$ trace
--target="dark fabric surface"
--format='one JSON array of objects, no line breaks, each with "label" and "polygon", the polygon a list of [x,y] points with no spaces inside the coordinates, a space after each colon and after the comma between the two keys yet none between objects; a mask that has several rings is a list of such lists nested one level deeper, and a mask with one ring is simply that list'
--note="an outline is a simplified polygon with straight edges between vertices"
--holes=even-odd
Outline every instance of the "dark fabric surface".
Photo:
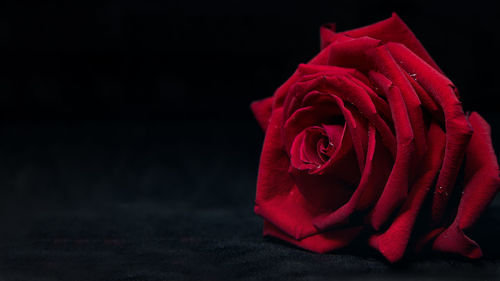
[{"label": "dark fabric surface", "polygon": [[[262,220],[252,212],[259,153],[263,134],[254,122],[194,120],[187,122],[169,121],[150,122],[109,121],[61,122],[9,122],[1,125],[0,145],[1,201],[0,280],[306,280],[330,280],[335,279],[362,280],[442,280],[498,280],[500,276],[500,205],[497,199],[470,234],[483,248],[486,257],[477,261],[469,261],[450,256],[424,256],[408,259],[391,266],[376,252],[364,246],[355,245],[334,253],[322,255],[308,252],[272,239],[261,237]],[[493,125],[500,120],[496,114],[484,114]],[[497,129],[492,137],[498,141]]]},{"label": "dark fabric surface", "polygon": [[[405,262],[396,266],[388,265],[377,253],[360,249],[346,249],[338,253],[321,255],[308,252],[271,240],[261,238],[261,221],[247,208],[190,208],[147,202],[130,204],[114,204],[110,206],[90,207],[40,211],[35,215],[28,231],[20,236],[1,244],[1,264],[2,277],[6,280],[330,280],[336,278],[378,280],[391,279],[436,280],[498,280],[499,260],[496,238],[500,234],[499,219],[491,220],[495,226],[482,225],[482,244],[489,256],[479,261],[463,261],[447,257],[429,257]],[[497,208],[493,212],[499,213]]]}]

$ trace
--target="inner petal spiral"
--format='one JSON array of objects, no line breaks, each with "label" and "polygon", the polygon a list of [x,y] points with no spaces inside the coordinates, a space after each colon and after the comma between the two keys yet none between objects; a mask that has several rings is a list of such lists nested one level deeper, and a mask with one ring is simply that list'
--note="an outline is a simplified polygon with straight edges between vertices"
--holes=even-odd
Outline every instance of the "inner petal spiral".
[{"label": "inner petal spiral", "polygon": [[310,170],[315,171],[323,168],[325,164],[330,164],[341,146],[342,146],[342,141],[345,131],[345,125],[340,125],[336,124],[330,125],[323,124],[319,126],[312,126],[305,129],[295,138],[291,150],[291,162],[294,167],[300,170]]}]

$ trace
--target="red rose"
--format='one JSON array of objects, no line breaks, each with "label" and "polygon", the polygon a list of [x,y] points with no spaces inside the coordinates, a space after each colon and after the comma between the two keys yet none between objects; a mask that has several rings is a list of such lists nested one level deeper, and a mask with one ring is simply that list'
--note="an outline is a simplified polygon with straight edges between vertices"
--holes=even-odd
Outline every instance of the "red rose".
[{"label": "red rose", "polygon": [[[377,249],[391,262],[399,260],[405,254],[410,237],[416,246],[430,245],[433,250],[455,253],[471,258],[477,258],[482,255],[480,247],[464,233],[474,222],[497,193],[500,184],[498,164],[491,142],[489,125],[476,113],[464,114],[458,94],[452,82],[446,77],[413,34],[397,15],[393,14],[391,18],[362,28],[336,33],[332,24],[321,27],[321,52],[308,63],[300,65],[292,77],[279,88],[272,97],[254,102],[251,107],[259,123],[266,132],[259,168],[255,212],[264,218],[264,234],[276,237],[315,252],[327,252],[347,245],[356,238],[368,237],[368,244]],[[462,164],[465,174],[463,182],[456,182]]]}]

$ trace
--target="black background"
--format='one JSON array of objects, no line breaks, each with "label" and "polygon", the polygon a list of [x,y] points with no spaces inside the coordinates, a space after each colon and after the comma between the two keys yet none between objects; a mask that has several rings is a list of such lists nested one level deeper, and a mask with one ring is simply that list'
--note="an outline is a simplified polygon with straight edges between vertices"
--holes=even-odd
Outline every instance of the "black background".
[{"label": "black background", "polygon": [[29,4],[22,1],[4,1],[0,6],[0,280],[137,280],[236,279],[251,280],[277,278],[312,280],[359,274],[364,278],[400,278],[404,276],[426,278],[498,278],[500,250],[496,237],[500,234],[500,204],[495,202],[479,223],[473,237],[482,244],[486,258],[476,263],[447,256],[411,259],[392,267],[376,253],[359,245],[331,255],[316,255],[261,237],[261,220],[252,213],[258,161],[263,136],[248,107],[251,101],[269,96],[291,75],[299,63],[306,62],[319,51],[319,25],[335,21],[340,31],[370,24],[389,17],[394,10],[411,28],[438,64],[458,87],[466,110],[477,110],[492,124],[494,146],[500,138],[500,114],[495,100],[498,94],[499,36],[499,11],[493,1],[458,2],[454,1],[388,1],[381,3],[369,1],[258,1],[229,1],[67,1],[41,1]]}]

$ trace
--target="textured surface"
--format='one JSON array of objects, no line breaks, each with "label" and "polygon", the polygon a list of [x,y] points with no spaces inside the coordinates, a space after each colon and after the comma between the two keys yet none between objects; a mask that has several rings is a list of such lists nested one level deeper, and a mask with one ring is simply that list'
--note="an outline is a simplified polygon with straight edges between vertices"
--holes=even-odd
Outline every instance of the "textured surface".
[{"label": "textured surface", "polygon": [[336,254],[321,255],[308,252],[274,241],[261,238],[261,220],[247,210],[230,208],[220,209],[215,208],[199,209],[161,205],[144,202],[133,204],[117,204],[107,207],[43,211],[36,215],[27,233],[1,244],[1,273],[6,280],[201,280],[261,280],[278,278],[284,280],[329,280],[333,277],[380,279],[391,277],[396,280],[404,276],[410,279],[428,278],[457,280],[470,279],[493,280],[499,276],[499,249],[494,240],[500,234],[499,219],[493,220],[495,227],[482,226],[489,231],[481,233],[485,250],[491,254],[484,259],[476,262],[463,261],[447,258],[430,258],[402,263],[397,266],[391,266],[384,262],[382,257],[371,251],[356,249],[346,250]]},{"label": "textured surface", "polygon": [[[333,254],[320,255],[304,251],[275,240],[262,238],[262,220],[252,212],[257,164],[262,135],[256,123],[234,126],[234,122],[196,121],[174,125],[162,122],[145,123],[120,122],[39,123],[10,123],[1,125],[1,201],[0,280],[265,280],[269,279],[326,280],[335,278],[380,280],[404,278],[412,280],[471,279],[492,280],[500,278],[500,246],[496,240],[500,235],[500,205],[497,199],[470,235],[482,245],[486,257],[478,261],[467,261],[447,256],[424,257],[390,266],[377,252],[356,245]],[[499,121],[496,115],[484,115],[493,126]],[[493,127],[493,139],[497,141],[498,131]],[[171,131],[177,132],[178,138],[171,138]]]}]

